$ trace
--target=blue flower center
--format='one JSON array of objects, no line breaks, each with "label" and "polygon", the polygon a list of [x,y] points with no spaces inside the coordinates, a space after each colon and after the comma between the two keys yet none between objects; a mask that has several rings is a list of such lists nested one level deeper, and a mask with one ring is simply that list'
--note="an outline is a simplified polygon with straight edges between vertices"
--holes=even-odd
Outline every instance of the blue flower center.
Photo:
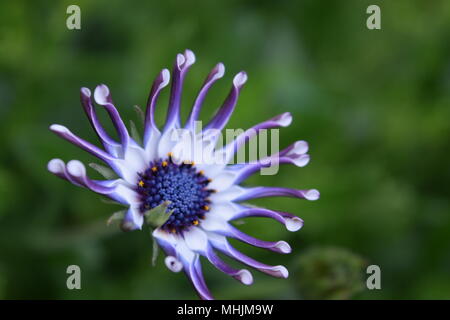
[{"label": "blue flower center", "polygon": [[140,178],[137,187],[137,191],[140,195],[141,203],[140,209],[142,213],[160,205],[166,201],[170,201],[168,208],[169,211],[173,210],[173,213],[162,227],[167,231],[175,233],[179,233],[191,226],[198,225],[210,208],[210,204],[209,195],[215,191],[207,188],[211,180],[204,176],[203,171],[197,171],[193,163],[187,163],[177,164],[173,162],[170,156],[166,159],[151,162],[149,168],[144,172],[139,174]]}]

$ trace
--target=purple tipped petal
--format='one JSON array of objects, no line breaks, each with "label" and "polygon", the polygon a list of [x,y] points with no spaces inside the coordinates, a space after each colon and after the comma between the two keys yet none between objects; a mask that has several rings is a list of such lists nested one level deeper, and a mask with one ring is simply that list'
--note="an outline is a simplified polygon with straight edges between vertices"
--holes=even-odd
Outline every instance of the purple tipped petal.
[{"label": "purple tipped petal", "polygon": [[249,285],[253,283],[253,278],[251,274],[248,270],[242,269],[244,270],[239,270],[231,267],[221,260],[213,250],[210,245],[206,252],[206,256],[211,263],[218,269],[223,272],[231,276],[245,285]]},{"label": "purple tipped petal", "polygon": [[229,166],[229,169],[234,171],[236,174],[236,179],[233,183],[238,184],[256,172],[264,168],[275,166],[281,164],[292,164],[297,166],[302,167],[307,165],[310,159],[309,155],[305,154],[308,150],[308,144],[304,141],[298,141],[276,154],[266,157],[254,162],[248,163],[242,163],[235,165]]},{"label": "purple tipped petal", "polygon": [[250,236],[233,227],[229,226],[230,234],[227,235],[254,246],[264,248],[276,252],[280,253],[287,254],[291,252],[291,248],[287,242],[283,241],[272,242],[268,241],[261,240]]},{"label": "purple tipped petal", "polygon": [[69,161],[66,165],[61,159],[52,159],[47,166],[48,170],[59,177],[68,181],[77,186],[84,187],[89,189],[99,194],[106,196],[119,203],[126,205],[135,202],[135,195],[134,191],[125,186],[120,184],[120,180],[102,180],[104,181],[91,180],[87,175],[85,166],[80,161],[76,160]]},{"label": "purple tipped petal", "polygon": [[219,79],[223,77],[225,71],[225,67],[222,63],[218,63],[215,67],[210,73],[206,79],[196,99],[192,108],[191,114],[190,114],[186,123],[186,128],[194,131],[194,123],[198,118],[201,109],[206,95],[212,85]]},{"label": "purple tipped petal", "polygon": [[288,155],[294,155],[292,154],[300,155],[305,154],[308,152],[309,148],[308,144],[306,141],[300,140],[298,141],[297,141],[288,147],[281,151],[280,151],[279,155],[280,157]]},{"label": "purple tipped petal", "polygon": [[115,191],[115,186],[107,186],[100,184],[100,183],[90,179],[87,175],[85,166],[81,162],[77,160],[72,160],[67,163],[66,169],[68,173],[76,182],[97,193],[106,195],[111,193]]},{"label": "purple tipped petal", "polygon": [[240,252],[230,245],[228,241],[224,237],[222,240],[216,239],[211,242],[215,248],[238,261],[269,275],[276,277],[283,278],[288,278],[288,271],[285,267],[280,265],[278,266],[272,266],[264,264],[253,259]]},{"label": "purple tipped petal", "polygon": [[265,158],[253,163],[235,165],[230,167],[231,170],[238,170],[234,183],[238,184],[243,181],[256,172],[264,168],[275,166],[279,164],[292,164],[298,167],[302,167],[306,165],[310,161],[310,156],[306,154],[291,154],[281,157],[277,155]]},{"label": "purple tipped petal", "polygon": [[82,187],[81,183],[80,185],[76,180],[74,180],[68,172],[65,163],[60,159],[52,159],[47,165],[47,167],[48,171],[61,178],[62,179],[66,180],[77,186]]},{"label": "purple tipped petal", "polygon": [[[107,180],[99,181],[90,179],[87,175],[86,169],[83,163],[77,160],[72,160],[67,163],[67,165],[60,159],[52,159],[47,166],[48,170],[52,173],[63,179],[67,180],[75,185],[84,187],[89,189],[95,192],[100,194],[109,196],[115,200],[120,199],[120,195],[113,194],[115,193],[120,180]],[[129,201],[123,200],[117,202],[128,204]]]},{"label": "purple tipped petal", "polygon": [[214,299],[206,285],[203,277],[200,262],[198,254],[192,263],[190,263],[183,261],[184,270],[197,292],[200,298],[204,300],[212,300]]},{"label": "purple tipped petal", "polygon": [[187,49],[184,54],[178,54],[174,66],[173,71],[171,91],[169,102],[169,107],[167,116],[166,123],[164,130],[165,131],[175,126],[180,126],[180,108],[181,98],[183,83],[185,76],[190,67],[195,61],[195,56],[193,52]]},{"label": "purple tipped petal", "polygon": [[110,165],[113,159],[110,155],[105,152],[94,145],[80,138],[75,135],[67,128],[61,125],[54,124],[50,126],[50,130],[54,132],[59,136],[73,144],[90,153],[101,160]]},{"label": "purple tipped petal", "polygon": [[235,76],[233,80],[233,85],[229,94],[225,101],[214,117],[210,122],[205,128],[205,130],[212,129],[217,129],[222,130],[228,121],[235,108],[239,95],[240,91],[247,80],[247,74],[242,71]]},{"label": "purple tipped petal", "polygon": [[150,94],[148,99],[144,127],[144,146],[146,145],[149,138],[152,130],[159,131],[154,121],[154,113],[157,101],[160,93],[163,88],[167,86],[170,80],[170,73],[168,69],[163,69],[153,83]]},{"label": "purple tipped petal", "polygon": [[238,136],[235,140],[224,147],[223,150],[226,154],[227,163],[229,162],[235,153],[246,143],[253,137],[257,135],[261,130],[281,127],[285,127],[289,126],[292,121],[291,113],[287,112],[282,114],[268,120],[264,122],[258,124],[248,129],[243,133]]},{"label": "purple tipped petal", "polygon": [[299,230],[303,225],[303,220],[289,213],[276,211],[271,210],[262,208],[251,208],[238,212],[232,219],[232,220],[245,218],[250,217],[265,217],[274,219],[278,221],[286,226],[287,230],[294,232]]},{"label": "purple tipped petal", "polygon": [[245,201],[251,199],[261,198],[268,197],[275,197],[279,196],[286,197],[294,197],[308,200],[313,201],[319,199],[320,195],[319,191],[315,189],[305,190],[292,189],[288,188],[274,187],[256,187],[252,188],[247,188],[245,192],[233,201]]},{"label": "purple tipped petal", "polygon": [[102,84],[97,86],[94,92],[94,99],[96,103],[104,107],[107,111],[119,135],[122,144],[125,151],[130,139],[128,131],[126,127],[117,110],[113,104],[109,89],[106,85]]},{"label": "purple tipped petal", "polygon": [[200,298],[209,300],[213,299],[207,287],[203,277],[200,263],[199,254],[195,253],[188,247],[183,239],[183,236],[166,232],[160,228],[158,228],[153,231],[153,235],[160,245],[169,256],[172,256],[182,263],[184,272],[188,277],[195,288]]},{"label": "purple tipped petal", "polygon": [[80,96],[83,108],[91,124],[99,138],[106,150],[110,153],[115,154],[115,150],[121,146],[111,138],[100,123],[94,107],[92,103],[91,95],[91,91],[87,88],[81,88],[80,92]]}]

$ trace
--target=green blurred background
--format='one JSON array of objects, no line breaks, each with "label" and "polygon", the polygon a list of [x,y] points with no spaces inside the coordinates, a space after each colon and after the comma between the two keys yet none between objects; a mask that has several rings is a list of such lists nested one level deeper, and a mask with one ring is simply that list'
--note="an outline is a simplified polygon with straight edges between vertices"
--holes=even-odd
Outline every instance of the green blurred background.
[{"label": "green blurred background", "polygon": [[[0,8],[0,298],[119,299],[195,299],[194,292],[183,274],[174,274],[167,270],[160,255],[155,268],[151,266],[152,244],[148,231],[124,233],[105,225],[106,219],[118,208],[100,201],[99,196],[56,178],[47,172],[46,165],[51,158],[93,160],[88,155],[55,136],[47,128],[52,123],[67,125],[72,131],[91,141],[97,141],[79,104],[79,88],[84,85],[93,89],[99,82],[108,84],[124,118],[136,120],[132,105],[144,105],[153,79],[163,67],[171,67],[176,54],[189,47],[196,53],[197,61],[187,76],[183,100],[185,114],[207,73],[220,60],[227,66],[226,76],[215,85],[207,99],[202,118],[207,119],[227,94],[233,74],[245,69],[250,77],[228,127],[245,128],[288,110],[294,117],[294,123],[280,132],[282,147],[300,138],[310,142],[312,161],[306,168],[282,167],[278,175],[252,178],[250,184],[320,189],[322,198],[316,202],[279,198],[255,202],[275,209],[293,212],[305,220],[305,227],[297,233],[290,233],[277,223],[261,219],[248,220],[239,228],[268,240],[285,239],[293,246],[293,254],[281,255],[244,245],[235,244],[247,254],[267,263],[287,265],[291,274],[289,280],[275,279],[256,272],[254,286],[245,287],[204,263],[207,282],[216,298],[252,299],[432,299],[450,298],[450,228],[449,189],[450,122],[450,1],[316,1],[230,1],[1,1]],[[382,289],[369,291],[365,286],[365,268],[371,264],[380,265]],[[67,290],[66,285],[66,267],[72,264],[80,265],[82,272],[82,290]],[[366,9],[371,3],[381,6],[382,30],[368,30]],[[67,30],[66,9],[71,3],[81,6],[81,30]],[[163,120],[168,96],[166,89],[158,108],[158,119]]]}]

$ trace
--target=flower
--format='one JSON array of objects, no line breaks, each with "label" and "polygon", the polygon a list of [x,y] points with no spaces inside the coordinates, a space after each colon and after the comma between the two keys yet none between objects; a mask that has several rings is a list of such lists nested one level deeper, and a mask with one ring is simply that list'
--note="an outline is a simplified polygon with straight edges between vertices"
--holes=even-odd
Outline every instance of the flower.
[{"label": "flower", "polygon": [[[85,166],[79,160],[72,160],[66,164],[60,159],[53,159],[48,164],[48,171],[78,186],[87,188],[128,207],[122,218],[122,228],[126,230],[142,229],[145,217],[153,217],[154,210],[163,208],[164,216],[154,227],[152,234],[157,243],[166,252],[165,264],[173,272],[185,271],[201,299],[212,299],[201,272],[200,256],[206,257],[212,265],[246,285],[253,283],[252,273],[245,269],[237,270],[220,259],[216,252],[221,252],[248,266],[275,277],[288,278],[288,270],[282,265],[272,266],[256,261],[233,248],[226,238],[234,238],[254,246],[285,254],[291,252],[291,247],[284,241],[271,242],[254,238],[240,231],[229,222],[248,217],[268,217],[284,224],[289,231],[298,231],[304,222],[293,214],[245,205],[243,201],[264,197],[283,196],[314,200],[320,198],[317,190],[301,190],[276,187],[261,187],[246,188],[238,185],[246,178],[271,163],[290,163],[300,167],[305,166],[309,160],[307,142],[298,141],[276,154],[257,161],[231,165],[230,160],[247,141],[262,130],[288,126],[293,119],[288,112],[256,125],[237,136],[234,141],[220,148],[216,147],[217,133],[223,129],[235,108],[240,91],[247,80],[247,73],[239,72],[234,78],[230,93],[204,130],[197,132],[196,122],[208,89],[224,75],[224,65],[220,63],[209,73],[198,95],[183,129],[190,134],[180,137],[180,105],[183,82],[186,74],[195,60],[193,52],[187,49],[184,54],[178,54],[173,69],[168,112],[164,127],[161,132],[154,121],[155,107],[161,90],[169,84],[170,72],[164,68],[153,82],[144,118],[143,144],[138,143],[132,136],[119,115],[106,85],[96,86],[93,96],[88,88],[81,88],[81,101],[85,112],[103,147],[98,147],[76,136],[64,126],[55,124],[49,129],[64,139],[97,157],[113,171],[93,163],[93,168],[104,174],[107,180],[93,180],[88,177]],[[110,137],[99,122],[93,100],[107,111],[118,134],[119,142]],[[222,157],[225,161],[213,161]]]}]

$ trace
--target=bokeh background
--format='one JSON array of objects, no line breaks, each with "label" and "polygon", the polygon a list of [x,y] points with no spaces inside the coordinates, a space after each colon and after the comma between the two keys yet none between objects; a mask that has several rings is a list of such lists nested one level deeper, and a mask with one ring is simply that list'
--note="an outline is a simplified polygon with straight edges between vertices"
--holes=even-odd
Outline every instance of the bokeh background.
[{"label": "bokeh background", "polygon": [[[281,255],[236,243],[245,253],[267,263],[287,265],[291,274],[289,280],[274,279],[256,272],[254,286],[245,287],[205,264],[206,279],[214,295],[222,299],[450,299],[450,210],[449,206],[450,100],[450,1],[316,1],[72,1],[1,1],[0,10],[0,299],[196,299],[195,293],[182,273],[174,274],[166,269],[160,255],[155,267],[151,267],[152,245],[149,231],[123,233],[113,226],[107,227],[105,221],[118,207],[100,201],[99,196],[56,178],[47,172],[46,165],[51,158],[76,159],[91,162],[92,158],[52,134],[47,127],[54,122],[65,125],[84,138],[97,141],[79,104],[79,87],[93,87],[101,82],[109,85],[124,118],[136,120],[132,105],[144,105],[153,79],[163,67],[171,67],[177,53],[189,47],[196,53],[197,61],[187,76],[183,100],[186,112],[205,76],[218,61],[225,62],[227,74],[210,92],[202,118],[207,119],[227,94],[234,74],[245,69],[249,77],[229,127],[245,128],[285,111],[293,113],[294,123],[280,132],[281,147],[301,138],[310,142],[312,161],[306,168],[283,167],[277,176],[253,177],[249,183],[300,188],[318,188],[322,196],[317,203],[281,198],[255,202],[276,209],[293,212],[305,220],[304,229],[292,234],[276,223],[256,218],[238,226],[245,231],[268,240],[284,239],[292,244],[293,254]],[[382,289],[369,291],[365,286],[366,266],[379,264],[382,274]],[[82,272],[82,290],[66,289],[66,267],[72,264],[80,265]],[[381,6],[382,30],[366,29],[366,9],[371,3]],[[67,30],[66,9],[71,3],[81,6],[81,30]],[[158,107],[158,118],[163,120],[168,95],[166,90]]]}]

